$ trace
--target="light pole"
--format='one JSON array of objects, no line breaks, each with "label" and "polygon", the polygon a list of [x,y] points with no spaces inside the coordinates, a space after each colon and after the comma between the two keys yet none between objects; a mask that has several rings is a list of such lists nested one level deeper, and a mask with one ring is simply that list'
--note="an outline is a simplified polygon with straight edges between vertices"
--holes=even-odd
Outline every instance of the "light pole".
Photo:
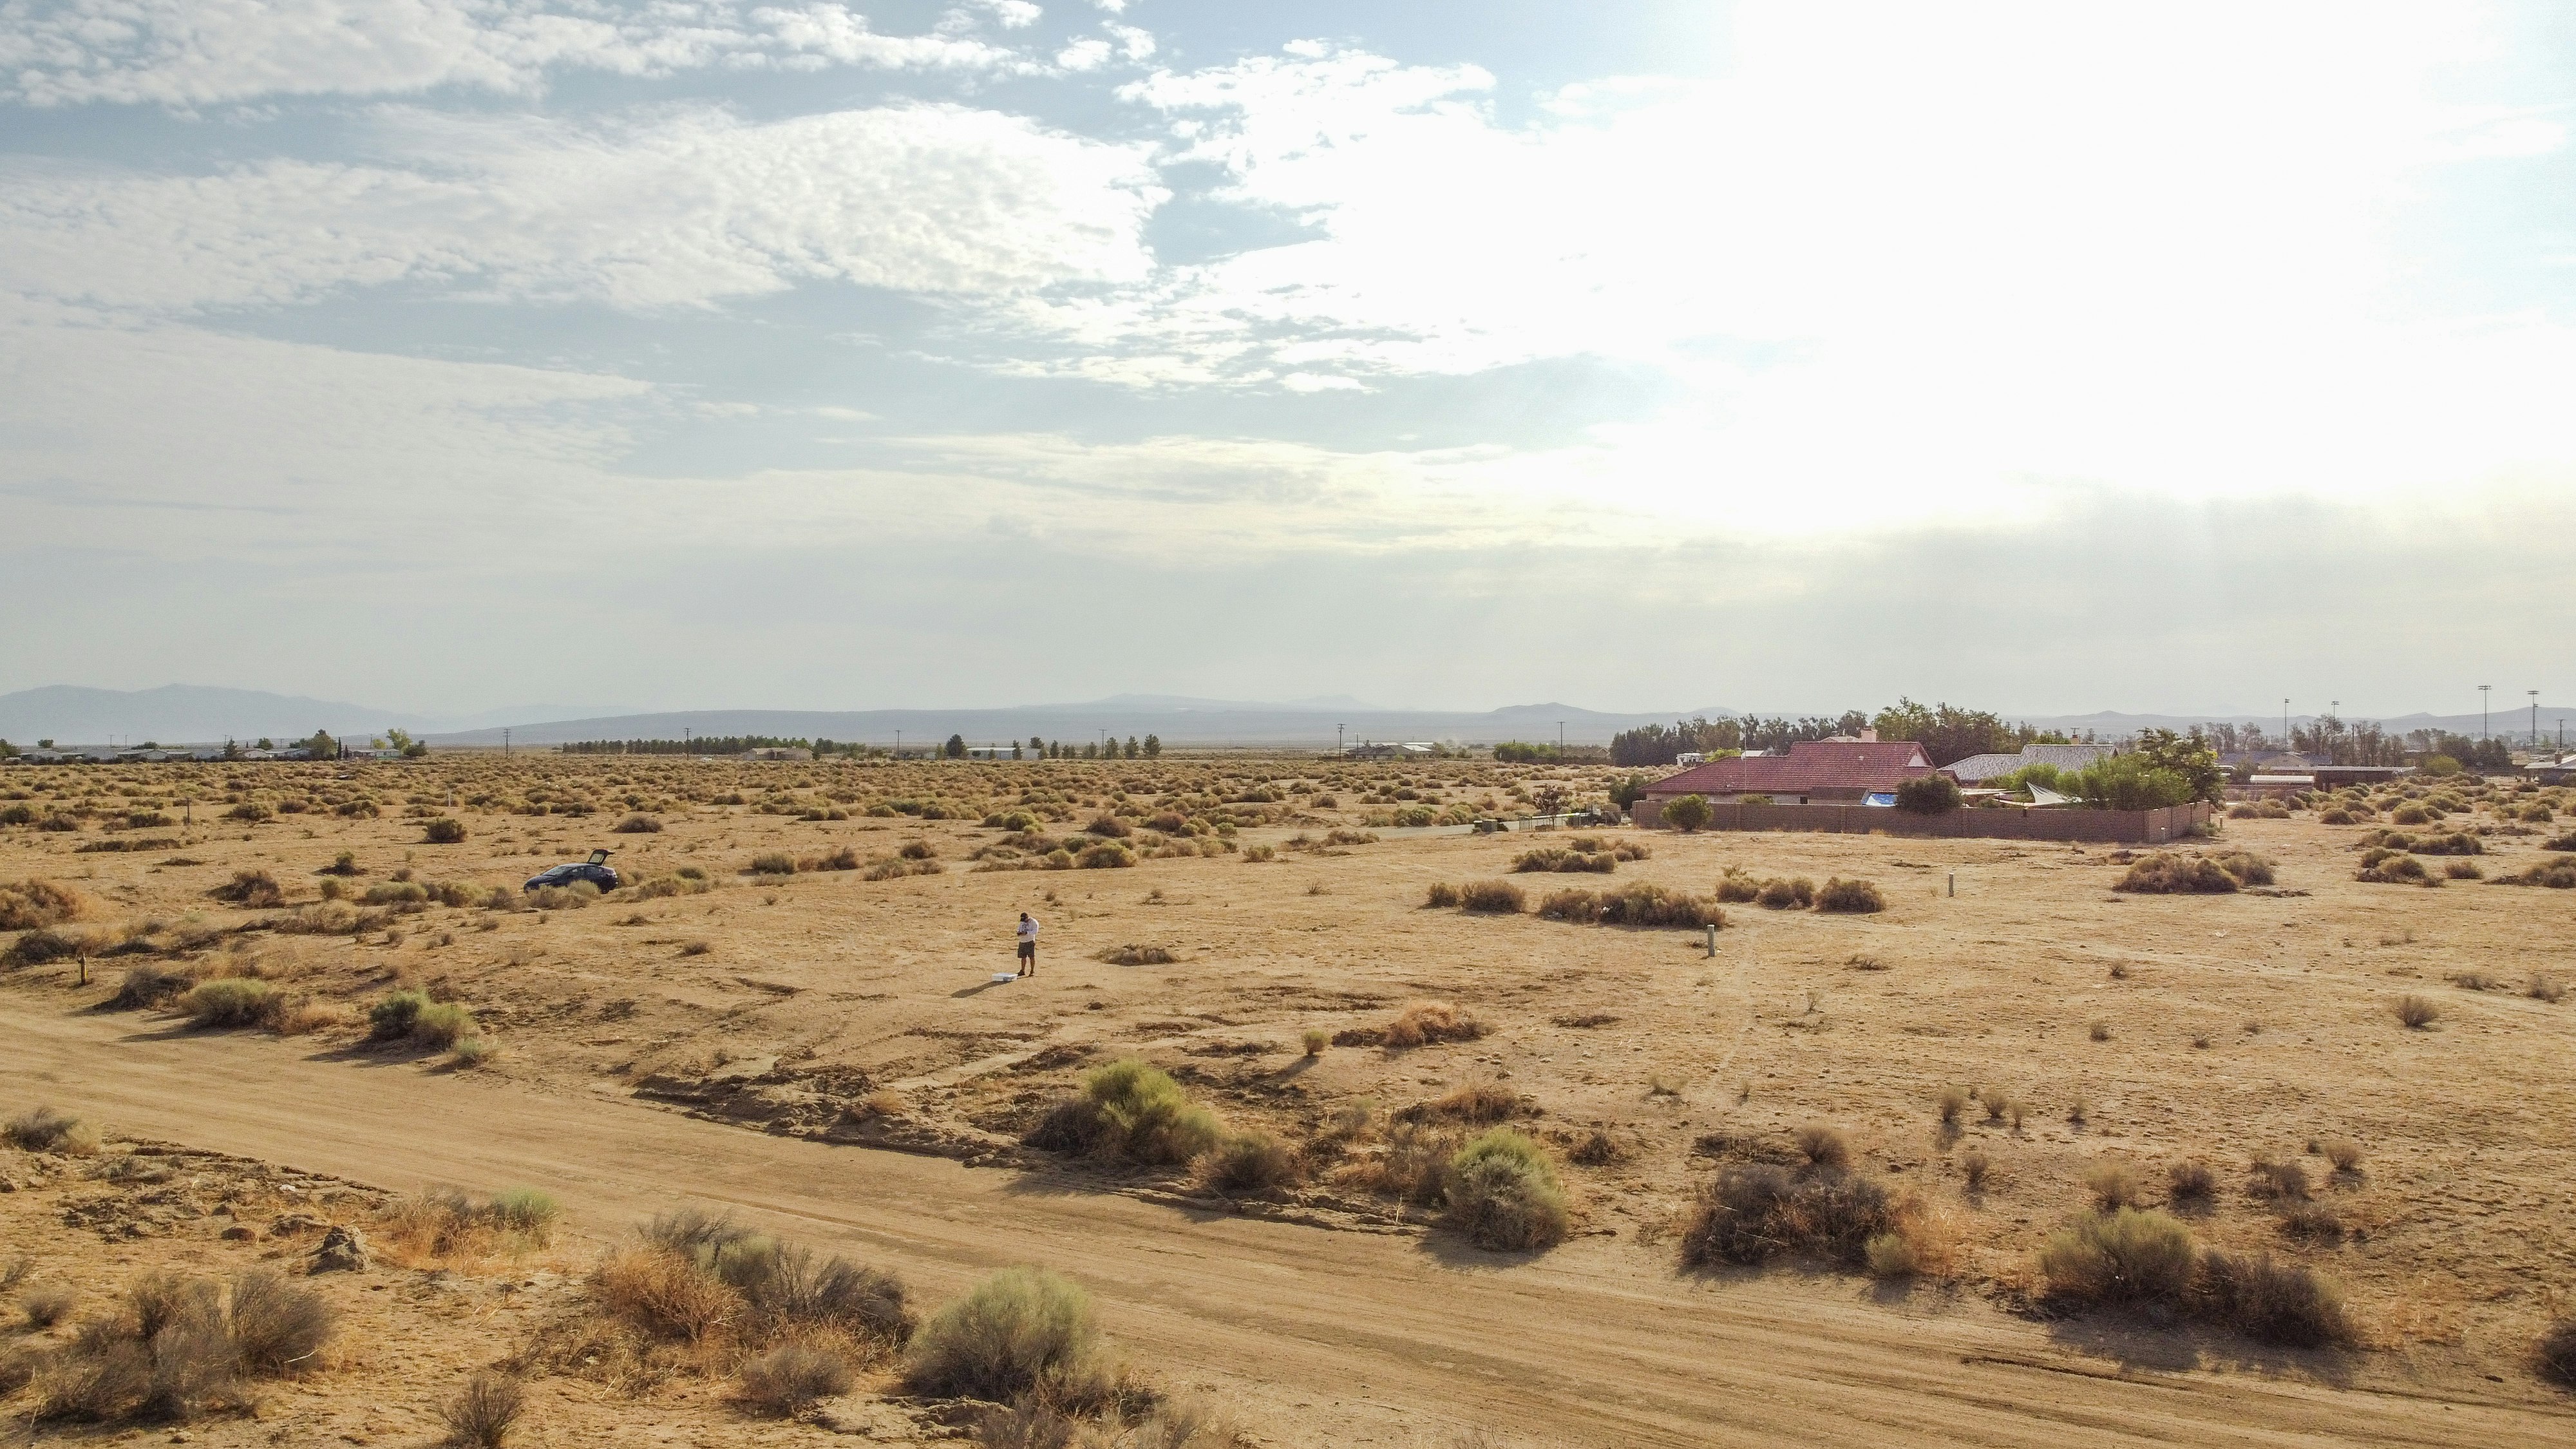
[{"label": "light pole", "polygon": [[2289,715],[2290,697],[2285,697],[2283,702],[2284,706],[2284,720],[2283,749],[2287,750],[2293,742],[2289,722]]},{"label": "light pole", "polygon": [[1560,754],[1562,754],[1564,749],[1564,732],[1565,722],[1561,720],[1557,722],[1559,727],[1559,742]]},{"label": "light pole", "polygon": [[2481,704],[2482,720],[2480,737],[2482,741],[2488,738],[2490,725],[2489,718],[2489,704],[2491,685],[2482,684],[2478,687],[2481,692]]},{"label": "light pole", "polygon": [[1342,723],[1337,722],[1336,729],[1337,734],[1336,753],[1337,758],[1345,757],[1343,737],[1346,726]]},{"label": "light pole", "polygon": [[511,753],[511,730],[505,726],[504,734],[505,736],[505,758],[509,757]]},{"label": "light pole", "polygon": [[2531,701],[2531,744],[2536,750],[2537,744],[2537,698],[2539,691],[2535,689],[2527,689],[2526,693]]}]

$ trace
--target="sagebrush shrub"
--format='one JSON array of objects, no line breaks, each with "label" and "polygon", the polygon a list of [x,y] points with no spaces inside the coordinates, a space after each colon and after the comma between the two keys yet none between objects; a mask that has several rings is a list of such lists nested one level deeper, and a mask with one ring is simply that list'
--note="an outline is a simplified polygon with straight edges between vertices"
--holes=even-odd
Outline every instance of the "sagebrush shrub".
[{"label": "sagebrush shrub", "polygon": [[525,1408],[525,1389],[518,1379],[502,1373],[483,1371],[474,1374],[460,1393],[441,1407],[441,1418],[448,1430],[450,1443],[460,1449],[502,1449]]},{"label": "sagebrush shrub", "polygon": [[1496,1127],[1463,1145],[1448,1163],[1446,1224],[1480,1246],[1500,1250],[1522,1250],[1550,1246],[1562,1240],[1569,1222],[1568,1203],[1552,1163],[1536,1142],[1514,1129]]},{"label": "sagebrush shrub", "polygon": [[1833,877],[1817,892],[1815,910],[1829,913],[1876,913],[1884,910],[1886,905],[1883,895],[1873,883],[1863,880],[1847,880]]},{"label": "sagebrush shrub", "polygon": [[1029,1136],[1029,1144],[1043,1149],[1153,1165],[1175,1165],[1189,1162],[1218,1145],[1222,1130],[1213,1112],[1190,1100],[1184,1090],[1165,1073],[1138,1058],[1124,1058],[1091,1071],[1081,1094],[1058,1103]]},{"label": "sagebrush shrub", "polygon": [[1521,889],[1512,883],[1500,881],[1470,883],[1459,888],[1459,907],[1469,913],[1503,914],[1519,913],[1525,909],[1526,899]]},{"label": "sagebrush shrub", "polygon": [[992,1274],[959,1299],[936,1311],[913,1336],[903,1372],[907,1385],[918,1393],[1006,1402],[1087,1368],[1098,1347],[1095,1316],[1088,1293],[1071,1281],[1041,1268],[1013,1267]]},{"label": "sagebrush shrub", "polygon": [[2051,1293],[2076,1301],[2178,1301],[2190,1285],[2196,1249],[2188,1227],[2161,1212],[2124,1207],[2087,1213],[2049,1238],[2040,1251],[2039,1267]]}]

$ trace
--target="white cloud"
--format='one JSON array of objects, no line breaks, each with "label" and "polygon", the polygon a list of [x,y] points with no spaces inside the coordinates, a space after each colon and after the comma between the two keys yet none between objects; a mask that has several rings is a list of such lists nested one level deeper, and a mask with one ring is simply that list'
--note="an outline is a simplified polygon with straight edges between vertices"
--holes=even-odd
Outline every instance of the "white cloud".
[{"label": "white cloud", "polygon": [[942,105],[836,112],[755,126],[721,111],[691,110],[624,127],[390,113],[381,125],[385,147],[412,164],[374,166],[277,160],[209,176],[146,176],[87,167],[19,164],[0,177],[0,288],[123,309],[287,303],[339,289],[423,278],[514,297],[595,299],[644,309],[773,291],[813,278],[937,295],[1008,292],[1069,280],[1124,282],[1141,278],[1148,263],[1139,230],[1162,194],[1137,150],[1079,139],[998,113]]},{"label": "white cloud", "polygon": [[1108,41],[1097,38],[1086,38],[1068,45],[1057,54],[1056,63],[1065,70],[1075,72],[1096,70],[1109,62],[1112,56],[1112,48]]},{"label": "white cloud", "polygon": [[[864,16],[836,3],[757,8],[746,14],[728,0],[681,0],[624,10],[578,0],[59,0],[51,5],[14,0],[0,11],[0,95],[43,106],[96,102],[197,106],[268,96],[409,94],[449,85],[517,95],[539,91],[550,73],[575,69],[650,77],[722,63],[745,65],[838,63],[890,69],[1031,69],[1024,57],[969,37],[877,35]],[[1037,9],[1023,0],[994,0],[1005,27],[1027,23]]]}]

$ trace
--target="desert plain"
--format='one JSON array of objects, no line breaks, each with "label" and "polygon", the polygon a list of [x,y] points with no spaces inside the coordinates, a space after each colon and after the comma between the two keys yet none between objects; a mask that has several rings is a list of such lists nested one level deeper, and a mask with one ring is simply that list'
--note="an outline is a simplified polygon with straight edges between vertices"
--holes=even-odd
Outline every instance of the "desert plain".
[{"label": "desert plain", "polygon": [[[441,1443],[447,1407],[475,1372],[503,1370],[529,1397],[513,1443],[776,1444],[993,1438],[984,1407],[908,1387],[898,1353],[854,1350],[847,1390],[762,1413],[723,1352],[665,1353],[633,1373],[567,1354],[610,1256],[658,1214],[698,1209],[898,1277],[925,1315],[997,1268],[1033,1264],[1082,1284],[1130,1373],[1249,1444],[2576,1443],[2576,1402],[2535,1369],[2535,1345],[2576,1307],[2576,1001],[2576,891],[2497,882],[2552,857],[2557,792],[2409,785],[2348,825],[2308,807],[2237,819],[2171,853],[2258,855],[2269,882],[2205,895],[2115,891],[2144,849],[1989,840],[1559,828],[1476,834],[1458,822],[1602,799],[1622,771],[1455,760],[1357,764],[1328,758],[754,763],[665,757],[444,755],[404,763],[17,767],[1,772],[0,889],[50,881],[67,914],[0,972],[0,1116],[50,1107],[96,1140],[0,1150],[0,1266],[60,1309],[0,1337],[31,1369],[0,1404],[14,1434],[70,1442],[143,1434],[207,1443]],[[38,1418],[43,1363],[150,1272],[230,1274],[265,1264],[330,1300],[341,1325],[326,1349],[183,1426]],[[2123,1201],[2180,1219],[2199,1246],[2309,1269],[2334,1286],[2348,1331],[2322,1346],[2268,1341],[2152,1303],[2068,1304],[2038,1267],[2049,1238],[2101,1203],[2106,1182]],[[1932,1250],[1914,1272],[1790,1246],[1758,1263],[1685,1261],[1702,1195],[1728,1171],[1799,1170],[1825,1140],[1838,1169],[1911,1214]],[[1063,1149],[1043,1126],[1106,1063],[1149,1062],[1223,1125],[1278,1149],[1256,1181]],[[1479,1246],[1394,1164],[1504,1125],[1539,1144],[1563,1190],[1562,1241],[1522,1250]],[[2402,805],[2448,792],[2440,825],[2478,842],[2431,884],[2359,879],[2362,838]],[[1542,909],[1551,893],[1642,883],[1723,912],[1718,931],[1597,924]],[[561,1208],[544,1233],[420,1234],[418,1207],[439,1189],[541,1192]],[[1884,909],[1852,914],[1715,897],[1736,879],[1871,882]],[[449,1041],[383,1032],[371,1012],[392,993],[464,1012]],[[247,981],[271,1004],[234,1027],[180,1009],[200,982]],[[619,890],[523,893],[526,877],[608,848]],[[345,1224],[376,1245],[364,1270],[310,1272],[319,1236]],[[1523,910],[1432,906],[1435,886],[1516,885]],[[1387,1028],[1422,1004],[1472,1029],[1409,1046]],[[1041,925],[1036,975],[1008,980],[1020,912]],[[1515,871],[1531,850],[1585,855],[1593,870]]]}]

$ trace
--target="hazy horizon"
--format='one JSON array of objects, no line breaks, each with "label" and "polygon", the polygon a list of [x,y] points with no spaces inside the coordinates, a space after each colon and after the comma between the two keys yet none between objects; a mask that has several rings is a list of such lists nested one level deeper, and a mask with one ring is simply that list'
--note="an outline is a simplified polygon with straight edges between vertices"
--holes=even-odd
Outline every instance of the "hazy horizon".
[{"label": "hazy horizon", "polygon": [[57,684],[139,690],[182,678],[455,715],[590,698],[641,708],[985,708],[1151,692],[1261,701],[1341,694],[1433,711],[1555,699],[1620,714],[1705,702],[1950,700],[2022,716],[2122,713],[2391,716],[2576,691],[2551,599],[2576,567],[2576,13],[2560,6],[1912,6],[1215,3],[1187,0],[732,3],[45,0],[0,12],[0,566],[8,581],[0,692]]}]

